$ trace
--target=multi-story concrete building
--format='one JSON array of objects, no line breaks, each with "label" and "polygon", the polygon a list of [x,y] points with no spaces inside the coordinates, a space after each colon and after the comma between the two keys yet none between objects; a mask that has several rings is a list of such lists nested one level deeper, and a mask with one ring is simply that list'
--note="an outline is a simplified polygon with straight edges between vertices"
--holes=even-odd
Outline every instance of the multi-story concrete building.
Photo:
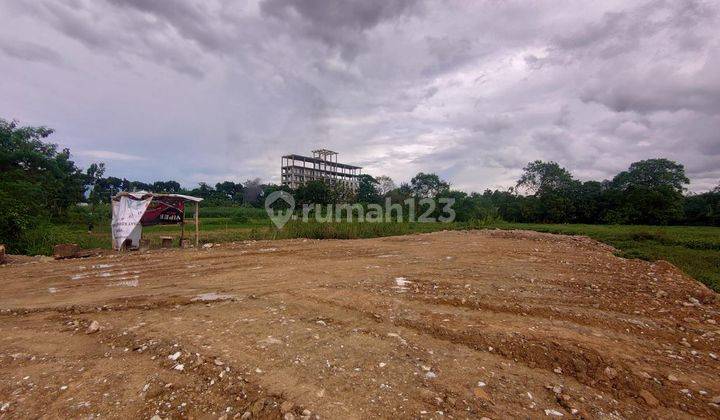
[{"label": "multi-story concrete building", "polygon": [[309,181],[321,180],[332,185],[336,185],[341,184],[354,191],[358,189],[358,178],[361,173],[361,167],[340,163],[336,160],[339,153],[325,149],[312,150],[313,157],[302,156],[294,154],[282,156],[281,161],[281,183],[293,189],[295,189]]}]

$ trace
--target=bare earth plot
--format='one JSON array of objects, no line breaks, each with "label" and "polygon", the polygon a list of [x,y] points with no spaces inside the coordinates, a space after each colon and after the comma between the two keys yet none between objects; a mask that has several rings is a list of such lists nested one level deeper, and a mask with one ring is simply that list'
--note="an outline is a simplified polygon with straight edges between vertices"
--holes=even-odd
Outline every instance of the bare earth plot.
[{"label": "bare earth plot", "polygon": [[717,295],[668,264],[616,258],[608,247],[588,239],[526,232],[472,231],[346,241],[297,240],[225,244],[208,249],[161,251],[71,260],[9,265],[0,269],[0,417],[111,417],[278,418],[413,418],[606,417],[647,418],[720,417],[720,304]]}]

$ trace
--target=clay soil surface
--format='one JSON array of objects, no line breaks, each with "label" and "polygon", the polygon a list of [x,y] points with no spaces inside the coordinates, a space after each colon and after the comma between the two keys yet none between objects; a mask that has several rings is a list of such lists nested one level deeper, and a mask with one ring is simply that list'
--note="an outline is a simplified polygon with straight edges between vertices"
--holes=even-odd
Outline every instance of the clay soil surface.
[{"label": "clay soil surface", "polygon": [[234,243],[199,249],[155,251],[70,260],[15,263],[0,268],[0,418],[167,418],[419,418],[604,417],[649,418],[720,417],[720,304],[716,294],[667,263],[620,259],[608,247],[586,238],[513,231],[471,231],[343,241],[296,240]]}]

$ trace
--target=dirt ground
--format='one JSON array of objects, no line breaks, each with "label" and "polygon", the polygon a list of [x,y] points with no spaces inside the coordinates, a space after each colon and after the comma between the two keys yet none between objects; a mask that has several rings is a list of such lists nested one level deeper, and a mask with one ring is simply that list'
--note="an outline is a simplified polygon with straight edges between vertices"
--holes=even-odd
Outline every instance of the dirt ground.
[{"label": "dirt ground", "polygon": [[642,418],[720,417],[720,300],[716,294],[668,264],[616,258],[610,248],[589,239],[527,232],[474,231],[450,232],[361,240],[333,241],[296,240],[234,243],[199,249],[154,251],[69,260],[9,264],[0,269],[0,418],[153,418],[371,418],[524,418],[544,416]]}]

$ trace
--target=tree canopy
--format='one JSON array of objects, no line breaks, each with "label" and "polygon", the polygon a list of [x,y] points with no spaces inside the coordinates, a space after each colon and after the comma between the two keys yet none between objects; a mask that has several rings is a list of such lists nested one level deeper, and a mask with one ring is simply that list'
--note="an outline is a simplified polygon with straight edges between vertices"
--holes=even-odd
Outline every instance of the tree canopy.
[{"label": "tree canopy", "polygon": [[84,200],[84,193],[87,187],[97,180],[98,175],[102,175],[104,167],[98,164],[92,165],[85,174],[75,164],[70,158],[70,151],[66,149],[58,150],[58,145],[44,141],[54,131],[45,127],[20,127],[17,122],[0,119],[0,215],[0,242],[14,244],[24,231],[32,228],[42,221],[60,217],[73,205]]},{"label": "tree canopy", "polygon": [[381,196],[378,190],[378,180],[367,174],[363,174],[359,176],[358,185],[357,196],[356,200],[361,203],[379,203],[381,200]]},{"label": "tree canopy", "polygon": [[448,192],[450,188],[449,183],[439,178],[438,175],[431,173],[426,173],[420,172],[410,180],[410,187],[415,196],[423,198],[434,198]]},{"label": "tree canopy", "polygon": [[523,169],[523,173],[517,183],[517,187],[524,188],[530,192],[539,195],[547,194],[553,191],[565,190],[571,188],[575,182],[570,172],[555,162],[545,162],[538,160],[529,163]]},{"label": "tree canopy", "polygon": [[685,189],[685,185],[689,183],[689,179],[686,177],[683,165],[663,158],[644,160],[632,163],[627,171],[622,171],[613,178],[612,183],[613,187],[617,189],[624,190],[635,188],[639,188],[653,190],[660,190],[664,188],[669,188],[681,193]]}]

